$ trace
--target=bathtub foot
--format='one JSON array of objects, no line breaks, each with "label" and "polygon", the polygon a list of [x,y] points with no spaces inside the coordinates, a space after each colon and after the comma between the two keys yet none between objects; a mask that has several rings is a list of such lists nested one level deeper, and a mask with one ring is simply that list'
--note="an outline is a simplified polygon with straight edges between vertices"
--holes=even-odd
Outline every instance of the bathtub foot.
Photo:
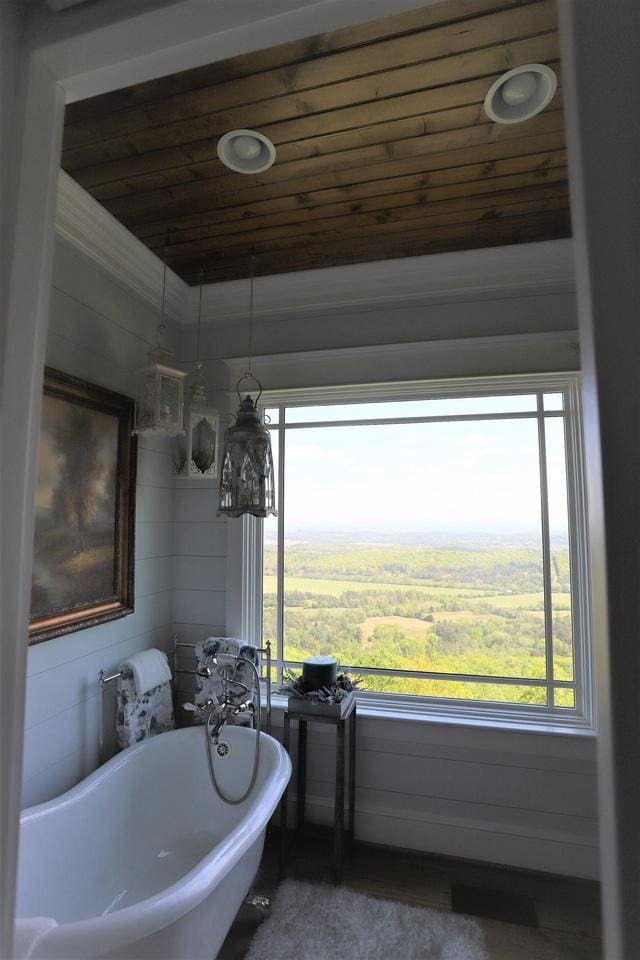
[{"label": "bathtub foot", "polygon": [[269,916],[271,909],[271,903],[270,898],[250,893],[246,897],[244,901],[245,905],[250,907],[257,912],[257,914],[263,918],[265,918]]}]

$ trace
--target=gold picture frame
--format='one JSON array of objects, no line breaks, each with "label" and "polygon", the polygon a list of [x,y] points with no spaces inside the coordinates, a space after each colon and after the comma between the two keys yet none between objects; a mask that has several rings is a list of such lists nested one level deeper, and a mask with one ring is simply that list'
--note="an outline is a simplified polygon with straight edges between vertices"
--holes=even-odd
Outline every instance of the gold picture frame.
[{"label": "gold picture frame", "polygon": [[30,645],[132,614],[134,610],[134,560],[136,441],[132,434],[135,401],[130,398],[49,368],[45,370],[37,478],[34,553],[29,641]]}]

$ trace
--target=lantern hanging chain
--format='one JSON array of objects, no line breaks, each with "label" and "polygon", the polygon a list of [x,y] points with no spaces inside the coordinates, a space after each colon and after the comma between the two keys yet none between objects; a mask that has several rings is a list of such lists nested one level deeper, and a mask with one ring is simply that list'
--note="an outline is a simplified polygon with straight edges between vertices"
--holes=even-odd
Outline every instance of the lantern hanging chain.
[{"label": "lantern hanging chain", "polygon": [[202,266],[200,272],[199,299],[197,328],[196,349],[196,368],[201,369],[202,365],[200,358],[200,347],[201,327],[202,305],[203,280],[204,270]]},{"label": "lantern hanging chain", "polygon": [[166,330],[166,326],[164,320],[165,312],[166,290],[167,264],[167,246],[165,242],[164,249],[163,282],[161,308],[161,317],[157,332],[157,347],[161,348]]},{"label": "lantern hanging chain", "polygon": [[248,364],[247,374],[253,376],[252,369],[252,347],[253,325],[253,307],[254,285],[254,276],[255,254],[252,253],[251,258],[250,285],[249,325]]}]

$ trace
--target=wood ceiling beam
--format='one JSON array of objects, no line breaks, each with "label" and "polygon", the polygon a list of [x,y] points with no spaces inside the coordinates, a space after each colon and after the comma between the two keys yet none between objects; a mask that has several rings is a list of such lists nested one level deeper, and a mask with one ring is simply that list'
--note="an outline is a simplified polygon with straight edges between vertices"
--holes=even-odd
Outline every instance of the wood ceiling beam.
[{"label": "wood ceiling beam", "polygon": [[211,210],[178,218],[151,222],[137,228],[137,235],[148,243],[183,230],[215,227],[216,223],[253,218],[265,213],[277,213],[281,211],[300,211],[304,217],[309,212],[331,204],[346,204],[357,207],[363,201],[413,191],[435,198],[476,193],[485,190],[493,193],[495,183],[519,175],[534,183],[558,167],[566,169],[566,152],[562,149],[551,152],[512,157],[490,163],[479,163],[414,175],[387,179],[313,191],[303,194],[288,195],[268,200]]},{"label": "wood ceiling beam", "polygon": [[[458,119],[482,104],[488,87],[498,78],[497,74],[491,76],[350,107],[264,126],[260,130],[278,147],[278,162],[289,155],[284,152],[285,145],[291,151],[330,152],[330,138],[348,136],[351,131],[378,127],[401,118],[422,120],[428,133],[453,128],[461,124]],[[174,177],[174,170],[184,170],[184,181],[197,176],[199,164],[217,158],[217,141],[209,139],[74,170],[74,178],[87,190],[100,185],[124,180],[123,193],[135,186],[136,178],[141,178],[140,186],[145,189],[144,178],[158,172]],[[553,61],[550,65],[561,80],[559,62]]]},{"label": "wood ceiling beam", "polygon": [[207,115],[149,126],[130,132],[113,130],[110,137],[77,144],[66,132],[63,166],[70,171],[106,160],[112,160],[199,140],[217,138],[230,129],[247,127],[258,129],[264,124],[323,112],[359,103],[372,102],[388,97],[499,73],[518,63],[535,62],[551,62],[560,58],[557,32],[506,42],[471,52],[410,66],[404,66],[298,93],[284,95],[238,108],[222,110],[218,107]]},{"label": "wood ceiling beam", "polygon": [[[225,224],[205,235],[189,240],[168,238],[167,249],[169,258],[173,264],[183,257],[192,259],[216,249],[227,250],[239,245],[249,249],[272,240],[291,237],[306,238],[313,235],[336,231],[344,237],[365,233],[359,229],[370,226],[418,219],[451,213],[455,214],[478,210],[498,210],[511,204],[562,198],[562,206],[568,205],[568,187],[566,169],[559,168],[557,180],[539,185],[462,197],[428,201],[410,193],[400,197],[381,198],[374,205],[362,206],[357,212],[351,207],[333,215],[319,216],[320,211],[316,211],[316,218],[298,214],[298,218],[280,221],[276,227],[266,217],[263,223],[237,223]],[[164,238],[148,246],[161,257],[164,247]]]},{"label": "wood ceiling beam", "polygon": [[279,45],[273,48],[240,55],[230,60],[218,62],[139,84],[84,101],[77,101],[67,106],[66,117],[69,124],[80,123],[147,103],[161,101],[173,96],[282,66],[325,56],[332,53],[391,37],[447,23],[462,22],[477,15],[538,1],[534,0],[450,0],[445,4],[421,7],[389,17],[358,24],[329,33],[321,34]]},{"label": "wood ceiling beam", "polygon": [[129,227],[161,217],[185,214],[246,201],[256,197],[267,198],[361,182],[451,168],[477,162],[490,163],[502,158],[562,149],[565,141],[560,120],[552,115],[541,115],[536,128],[541,133],[517,137],[510,128],[493,128],[495,140],[486,143],[486,134],[463,131],[460,137],[454,132],[449,143],[455,142],[456,146],[433,153],[429,149],[428,138],[408,142],[401,155],[394,158],[389,151],[385,160],[375,162],[380,154],[373,150],[360,156],[357,162],[328,166],[320,175],[317,164],[307,176],[282,179],[278,172],[272,182],[258,183],[252,177],[252,186],[243,190],[226,178],[149,194],[125,198],[104,204],[110,212]]},{"label": "wood ceiling beam", "polygon": [[478,17],[393,38],[380,40],[364,47],[239,78],[116,113],[75,124],[67,123],[65,130],[65,145],[74,148],[115,137],[132,136],[155,126],[164,127],[169,124],[241,107],[255,109],[257,101],[269,101],[293,94],[303,94],[316,88],[325,89],[342,81],[352,83],[357,79],[389,71],[389,64],[421,64],[425,69],[434,68],[440,60],[493,45],[497,36],[513,40],[552,32],[556,26],[556,15],[552,0],[538,2]]},{"label": "wood ceiling beam", "polygon": [[448,207],[441,213],[433,212],[426,206],[385,211],[377,219],[375,215],[355,215],[349,218],[337,218],[313,224],[301,224],[296,228],[289,226],[225,239],[213,237],[201,242],[196,250],[189,244],[168,248],[168,264],[178,273],[184,264],[193,263],[194,253],[204,264],[209,257],[229,259],[246,257],[247,263],[253,251],[255,254],[296,249],[299,245],[305,248],[317,243],[339,243],[349,245],[352,240],[364,241],[384,235],[392,245],[395,234],[417,229],[428,230],[462,224],[467,225],[470,235],[475,224],[550,211],[562,211],[568,209],[568,192],[565,184],[549,190],[550,196],[535,196],[530,200],[526,193],[510,202],[494,198],[481,198],[468,206]]},{"label": "wood ceiling beam", "polygon": [[152,250],[161,250],[166,240],[172,248],[178,243],[202,240],[212,236],[228,236],[272,226],[305,222],[309,223],[333,217],[346,216],[367,212],[375,212],[405,206],[427,205],[431,210],[438,203],[457,199],[463,202],[472,201],[478,197],[495,196],[504,192],[522,195],[524,190],[550,184],[566,183],[568,174],[565,162],[557,166],[532,171],[522,174],[456,184],[439,188],[423,189],[370,197],[357,201],[345,201],[312,208],[295,207],[276,216],[269,215],[247,218],[223,219],[219,217],[205,225],[180,231],[174,229],[146,237],[145,241]]},{"label": "wood ceiling beam", "polygon": [[[493,76],[445,86],[335,110],[264,126],[260,129],[279,149],[279,159],[284,145],[309,142],[315,145],[331,135],[347,134],[351,130],[394,121],[400,118],[421,117],[430,129],[445,129],[438,125],[438,114],[452,114],[457,109],[467,109],[471,106],[481,104],[488,88],[498,76]],[[188,167],[217,158],[217,141],[209,139],[113,161],[104,162],[74,170],[74,178],[87,189],[103,184],[176,168]]]},{"label": "wood ceiling beam", "polygon": [[[456,225],[439,229],[407,231],[406,235],[395,238],[391,245],[386,237],[375,243],[354,241],[336,246],[335,242],[311,245],[298,251],[298,257],[292,258],[289,251],[256,254],[255,276],[273,275],[287,272],[375,260],[383,260],[437,253],[460,249],[468,249],[560,238],[570,236],[570,218],[568,209],[512,218],[508,221],[475,224],[471,232],[467,226]],[[200,267],[204,265],[204,283],[249,278],[249,262],[247,256],[233,260],[217,258],[213,264],[198,262],[183,265],[180,272],[188,283],[198,283]]]},{"label": "wood ceiling beam", "polygon": [[[318,157],[328,157],[327,163],[340,162],[351,157],[350,151],[378,146],[384,151],[383,144],[401,144],[406,140],[439,134],[443,137],[449,131],[472,127],[478,130],[483,126],[485,137],[489,139],[495,126],[484,113],[481,103],[431,114],[398,119],[384,123],[374,123],[335,135],[305,139],[279,148],[277,168],[270,180],[280,172],[282,180],[296,175],[296,168],[289,165],[307,160],[318,163]],[[239,175],[229,174],[217,158],[211,161],[174,167],[156,172],[94,186],[91,193],[101,203],[122,197],[191,184],[199,184],[223,176],[237,180]],[[548,107],[549,114],[561,108],[561,97],[558,91]],[[437,148],[438,139],[431,139],[431,143]],[[331,156],[339,153],[341,157]]]}]

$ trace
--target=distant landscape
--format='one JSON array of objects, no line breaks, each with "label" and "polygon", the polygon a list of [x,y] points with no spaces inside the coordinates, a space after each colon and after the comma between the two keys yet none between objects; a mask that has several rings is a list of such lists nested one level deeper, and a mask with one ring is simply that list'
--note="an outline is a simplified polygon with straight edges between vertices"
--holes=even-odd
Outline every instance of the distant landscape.
[{"label": "distant landscape", "polygon": [[[342,525],[332,530],[320,525],[287,529],[285,545],[285,599],[284,660],[297,662],[314,653],[332,653],[342,665],[514,678],[513,684],[366,675],[362,684],[366,689],[401,694],[536,704],[546,704],[545,689],[519,685],[517,679],[546,678],[542,557],[539,532],[506,528],[497,532],[446,525],[428,530]],[[573,680],[568,543],[565,538],[551,534],[554,672],[556,679]],[[264,558],[264,636],[275,642],[276,544],[266,535]],[[573,707],[572,690],[556,691],[556,704]]]}]

